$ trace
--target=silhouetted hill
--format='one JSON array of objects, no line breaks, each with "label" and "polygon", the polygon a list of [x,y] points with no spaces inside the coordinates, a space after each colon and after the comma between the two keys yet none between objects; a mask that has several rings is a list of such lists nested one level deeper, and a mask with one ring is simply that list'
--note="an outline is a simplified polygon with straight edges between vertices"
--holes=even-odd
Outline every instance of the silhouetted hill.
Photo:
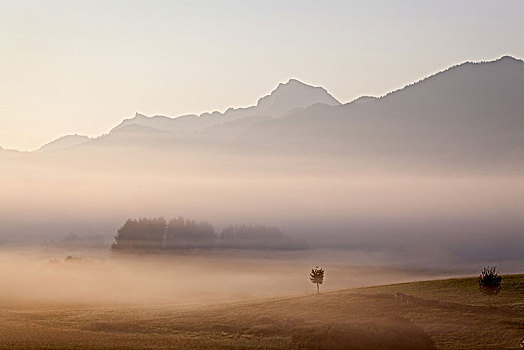
[{"label": "silhouetted hill", "polygon": [[371,96],[362,96],[350,102],[350,104],[363,104],[367,103],[372,102],[378,99],[377,97]]},{"label": "silhouetted hill", "polygon": [[63,136],[42,146],[38,151],[49,151],[63,149],[71,147],[80,145],[89,141],[90,139],[89,137],[75,134],[76,135],[69,135]]}]

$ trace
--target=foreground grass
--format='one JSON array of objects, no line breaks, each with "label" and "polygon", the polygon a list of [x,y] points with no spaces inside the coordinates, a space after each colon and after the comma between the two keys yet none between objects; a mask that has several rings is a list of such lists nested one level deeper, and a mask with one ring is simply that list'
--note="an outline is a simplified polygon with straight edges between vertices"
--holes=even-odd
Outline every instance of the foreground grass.
[{"label": "foreground grass", "polygon": [[[486,298],[479,293],[475,279],[456,279],[419,282],[339,291],[312,295],[271,299],[254,302],[234,303],[195,307],[164,306],[142,307],[109,306],[103,307],[50,307],[0,304],[0,348],[65,349],[159,349],[163,348],[184,349],[518,349],[524,333],[524,275],[504,276],[502,293],[493,299],[493,307],[488,307]],[[398,291],[415,296],[414,306],[394,304],[393,293]],[[284,318],[292,319],[296,326],[283,325]]]}]

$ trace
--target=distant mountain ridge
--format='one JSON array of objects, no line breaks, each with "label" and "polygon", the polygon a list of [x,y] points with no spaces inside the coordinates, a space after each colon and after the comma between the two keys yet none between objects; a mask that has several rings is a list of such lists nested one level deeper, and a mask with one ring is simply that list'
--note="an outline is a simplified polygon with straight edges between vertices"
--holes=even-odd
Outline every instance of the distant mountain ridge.
[{"label": "distant mountain ridge", "polygon": [[349,154],[362,157],[377,155],[391,157],[462,158],[466,161],[476,159],[493,160],[519,149],[524,145],[524,61],[505,56],[495,61],[479,63],[463,63],[366,103],[349,103],[338,107],[313,106],[293,114],[284,119],[268,121],[248,130],[242,137],[242,143],[254,143],[258,148],[268,144],[257,135],[271,135],[271,146],[279,149],[286,148],[302,151],[315,140],[314,149],[318,151]]},{"label": "distant mountain ridge", "polygon": [[[328,91],[321,87],[317,87],[306,84],[292,78],[286,83],[280,83],[270,94],[260,98],[255,106],[236,108],[228,108],[223,114],[217,111],[210,113],[204,113],[200,115],[190,114],[172,118],[165,116],[157,115],[150,117],[137,112],[133,118],[125,119],[106,134],[96,138],[79,135],[65,135],[42,146],[38,151],[48,151],[64,149],[85,144],[90,141],[107,143],[110,138],[121,138],[125,135],[126,139],[132,142],[133,133],[136,137],[142,138],[141,132],[152,133],[152,129],[170,133],[176,137],[192,136],[200,133],[207,128],[212,128],[223,124],[227,125],[239,120],[246,120],[243,125],[249,124],[258,121],[284,117],[288,113],[297,111],[315,104],[324,104],[332,106],[342,105]],[[126,129],[126,133],[119,132]]]},{"label": "distant mountain ridge", "polygon": [[235,109],[231,107],[222,113],[216,111],[211,113],[204,113],[200,115],[186,115],[174,118],[159,116],[148,117],[138,113],[133,118],[124,120],[123,122],[111,130],[111,132],[133,124],[147,126],[176,133],[179,135],[189,135],[199,131],[205,128],[241,119],[262,116],[273,118],[279,118],[291,111],[307,107],[311,105],[319,103],[333,106],[342,104],[321,87],[314,87],[303,83],[295,79],[291,79],[286,83],[282,83],[274,90],[270,94],[259,99],[256,106]]},{"label": "distant mountain ridge", "polygon": [[323,88],[310,86],[293,79],[281,84],[268,95],[259,99],[256,106],[235,109],[230,108],[223,113],[217,112],[171,118],[162,116],[148,117],[137,113],[134,118],[125,120],[107,134],[79,145],[113,145],[180,150],[199,146],[199,152],[241,152],[307,154],[327,154],[372,162],[386,159],[390,162],[400,159],[412,162],[432,162],[449,161],[457,163],[524,162],[524,61],[505,56],[495,61],[474,63],[468,62],[460,64],[380,97],[364,96],[343,105]]}]

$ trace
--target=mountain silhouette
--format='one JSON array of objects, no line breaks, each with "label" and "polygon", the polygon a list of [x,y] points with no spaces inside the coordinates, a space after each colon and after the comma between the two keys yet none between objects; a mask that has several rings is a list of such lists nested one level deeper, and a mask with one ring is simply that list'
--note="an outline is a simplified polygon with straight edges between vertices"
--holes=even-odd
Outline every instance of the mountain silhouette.
[{"label": "mountain silhouette", "polygon": [[217,112],[171,118],[163,116],[148,117],[137,113],[134,118],[125,120],[107,134],[85,143],[80,146],[117,144],[122,146],[154,148],[181,151],[198,147],[199,152],[278,154],[325,155],[369,163],[411,163],[458,164],[472,166],[504,163],[521,164],[524,159],[524,61],[507,56],[494,61],[476,63],[468,62],[457,65],[378,98],[365,96],[343,105],[323,88],[310,86],[293,79],[281,84],[268,95],[259,99],[256,106],[235,109],[230,108],[223,113]]},{"label": "mountain silhouette", "polygon": [[173,132],[179,135],[190,135],[205,128],[241,119],[263,116],[273,118],[283,117],[287,113],[291,111],[295,111],[318,103],[332,106],[341,104],[323,88],[310,86],[294,79],[290,79],[287,83],[280,83],[277,88],[268,95],[259,99],[257,105],[244,108],[229,108],[223,113],[218,112],[208,113],[204,113],[200,115],[186,115],[174,118],[159,116],[148,117],[138,113],[133,118],[125,120],[110,131],[115,131],[131,125],[139,125],[151,127],[161,130]]},{"label": "mountain silhouette", "polygon": [[492,62],[472,63],[468,62],[439,73],[377,99],[369,99],[364,103],[353,102],[340,106],[315,105],[278,120],[268,121],[252,126],[241,137],[240,143],[260,148],[292,149],[298,152],[315,151],[349,154],[353,156],[386,156],[434,159],[452,158],[465,160],[493,160],[522,148],[524,141],[524,62],[510,57],[505,57]]}]

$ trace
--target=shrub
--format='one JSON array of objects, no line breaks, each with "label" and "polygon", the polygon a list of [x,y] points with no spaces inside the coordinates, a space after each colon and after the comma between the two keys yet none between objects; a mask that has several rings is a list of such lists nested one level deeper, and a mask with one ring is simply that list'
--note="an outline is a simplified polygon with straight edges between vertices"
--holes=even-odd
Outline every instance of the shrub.
[{"label": "shrub", "polygon": [[490,267],[488,266],[483,269],[478,277],[478,282],[480,290],[484,295],[488,296],[488,302],[491,307],[491,297],[495,296],[495,295],[499,294],[502,288],[501,286],[502,276],[498,272],[495,267]]}]

